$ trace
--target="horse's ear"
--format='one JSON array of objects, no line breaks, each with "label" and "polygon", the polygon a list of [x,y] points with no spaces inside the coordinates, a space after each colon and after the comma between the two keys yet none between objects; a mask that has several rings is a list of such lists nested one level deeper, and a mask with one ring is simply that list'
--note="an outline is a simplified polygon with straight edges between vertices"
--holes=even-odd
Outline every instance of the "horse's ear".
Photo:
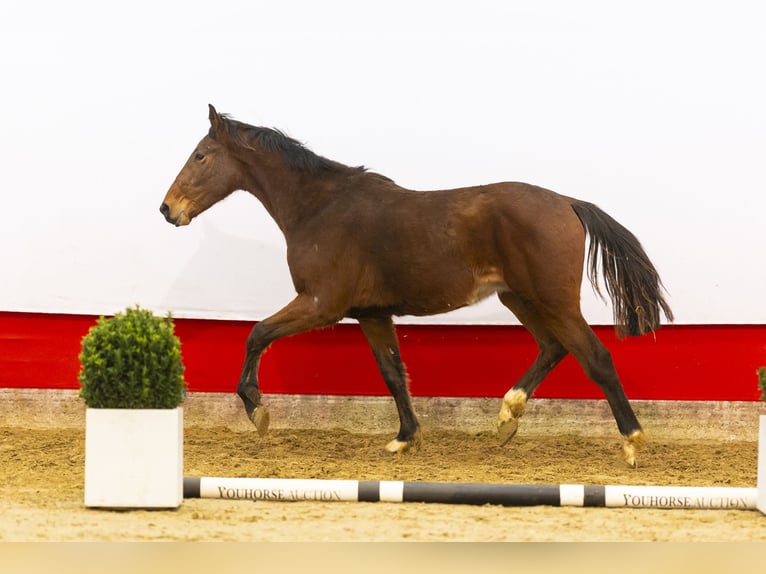
[{"label": "horse's ear", "polygon": [[212,104],[209,104],[209,119],[211,126],[211,132],[214,133],[218,132],[222,122],[221,118]]}]

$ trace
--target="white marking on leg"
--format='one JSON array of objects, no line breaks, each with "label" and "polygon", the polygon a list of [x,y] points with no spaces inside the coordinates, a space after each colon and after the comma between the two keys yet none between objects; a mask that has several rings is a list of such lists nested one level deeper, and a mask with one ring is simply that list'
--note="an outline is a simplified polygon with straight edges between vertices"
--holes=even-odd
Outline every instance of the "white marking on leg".
[{"label": "white marking on leg", "polygon": [[636,468],[637,466],[636,453],[645,445],[645,437],[643,431],[637,430],[627,436],[622,436],[622,448],[624,459],[629,466]]},{"label": "white marking on leg", "polygon": [[410,447],[410,443],[402,441],[395,439],[386,444],[385,450],[393,454],[398,454],[406,452]]},{"label": "white marking on leg", "polygon": [[391,440],[386,446],[384,450],[392,454],[402,454],[412,449],[415,451],[419,450],[422,443],[422,430],[418,427],[410,441],[400,441],[397,439]]},{"label": "white marking on leg", "polygon": [[516,418],[520,418],[525,411],[527,403],[527,396],[526,392],[520,389],[512,389],[504,396],[504,401],[507,401],[513,417]]},{"label": "white marking on leg", "polygon": [[498,436],[501,446],[506,444],[516,433],[518,428],[518,420],[523,414],[526,408],[527,396],[526,392],[520,389],[510,389],[504,396],[500,411],[498,415],[497,426]]},{"label": "white marking on leg", "polygon": [[527,396],[526,392],[520,389],[511,389],[505,394],[498,418],[498,424],[507,422],[512,419],[520,418],[523,414],[526,408],[527,400]]}]

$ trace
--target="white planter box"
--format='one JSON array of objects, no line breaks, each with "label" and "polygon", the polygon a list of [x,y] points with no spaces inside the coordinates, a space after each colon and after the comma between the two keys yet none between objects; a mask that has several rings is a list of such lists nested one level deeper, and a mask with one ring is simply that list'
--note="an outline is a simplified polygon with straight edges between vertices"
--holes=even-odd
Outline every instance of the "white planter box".
[{"label": "white planter box", "polygon": [[757,508],[766,515],[766,414],[759,415],[759,430],[758,453],[757,486]]},{"label": "white planter box", "polygon": [[183,500],[183,408],[171,409],[86,409],[85,464],[85,505],[89,507],[131,508],[177,508]]}]

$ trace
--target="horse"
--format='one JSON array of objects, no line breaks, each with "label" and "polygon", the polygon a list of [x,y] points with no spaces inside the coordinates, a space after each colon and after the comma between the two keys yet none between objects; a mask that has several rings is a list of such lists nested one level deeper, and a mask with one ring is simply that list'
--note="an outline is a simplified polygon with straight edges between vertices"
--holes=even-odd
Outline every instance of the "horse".
[{"label": "horse", "polygon": [[646,335],[660,327],[661,312],[670,323],[674,318],[657,271],[636,236],[596,205],[526,183],[508,182],[445,190],[415,191],[398,186],[394,181],[363,166],[352,167],[317,154],[279,130],[249,125],[209,107],[209,131],[199,142],[166,193],[159,211],[171,225],[183,226],[238,189],[247,191],[259,200],[285,236],[287,261],[296,295],[285,307],[255,324],[246,340],[246,352],[237,389],[247,415],[261,436],[268,431],[269,415],[257,383],[261,354],[278,338],[332,325],[347,317],[358,321],[397,408],[400,426],[397,436],[385,445],[383,453],[398,454],[421,447],[421,428],[411,402],[406,369],[401,357],[393,316],[426,316],[452,311],[495,294],[534,337],[539,353],[531,366],[503,397],[496,423],[499,443],[504,446],[517,432],[518,421],[535,389],[564,357],[571,353],[606,397],[621,436],[622,457],[629,466],[636,467],[636,454],[644,442],[644,433],[619,380],[611,355],[584,319],[580,306],[580,291],[584,269],[596,293],[604,297],[598,280],[599,270],[612,303],[617,337]]}]

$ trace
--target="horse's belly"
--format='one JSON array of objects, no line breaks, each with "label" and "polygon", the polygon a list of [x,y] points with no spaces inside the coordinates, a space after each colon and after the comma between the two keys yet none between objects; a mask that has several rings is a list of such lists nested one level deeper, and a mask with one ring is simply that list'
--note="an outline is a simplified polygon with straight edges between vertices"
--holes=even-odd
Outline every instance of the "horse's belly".
[{"label": "horse's belly", "polygon": [[492,267],[466,272],[465,266],[458,266],[451,270],[441,270],[437,275],[426,272],[416,273],[402,273],[377,276],[372,274],[364,277],[364,281],[358,283],[353,302],[345,315],[356,318],[373,315],[401,315],[424,316],[441,314],[474,304],[496,293],[510,290],[498,269]]},{"label": "horse's belly", "polygon": [[406,305],[407,309],[403,314],[425,316],[449,312],[463,307],[472,305],[496,293],[509,290],[508,286],[498,272],[493,270],[475,274],[473,282],[462,286],[458,282],[447,284],[433,290],[430,297],[423,298],[422,305],[418,305],[415,301],[411,301],[410,305]]},{"label": "horse's belly", "polygon": [[508,290],[507,284],[501,280],[487,280],[477,284],[469,294],[464,305],[472,305],[496,293]]}]

